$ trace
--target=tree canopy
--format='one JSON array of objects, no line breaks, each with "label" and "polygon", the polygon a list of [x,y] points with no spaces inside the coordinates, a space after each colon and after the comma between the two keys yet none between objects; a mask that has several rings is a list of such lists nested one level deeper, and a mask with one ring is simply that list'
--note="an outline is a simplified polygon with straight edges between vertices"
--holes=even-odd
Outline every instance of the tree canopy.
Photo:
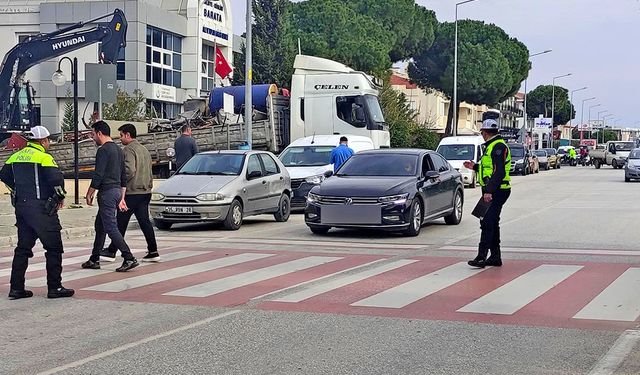
[{"label": "tree canopy", "polygon": [[[541,85],[527,94],[527,115],[531,117],[537,117],[541,114],[545,117],[551,117],[552,111],[552,105],[553,85]],[[565,87],[555,86],[554,123],[556,125],[566,124],[570,119],[575,118],[575,110],[573,105],[570,101],[568,91]]]},{"label": "tree canopy", "polygon": [[[529,53],[527,47],[516,39],[508,36],[502,29],[495,25],[473,20],[458,21],[458,101],[457,106],[463,101],[473,104],[494,105],[503,101],[516,93],[521,83],[527,76],[530,65],[528,58]],[[419,50],[409,67],[410,78],[423,89],[434,88],[453,98],[454,54],[454,39],[455,24],[448,22],[439,25],[435,35],[435,40],[430,48]],[[453,105],[450,108],[446,133],[451,134]]]}]

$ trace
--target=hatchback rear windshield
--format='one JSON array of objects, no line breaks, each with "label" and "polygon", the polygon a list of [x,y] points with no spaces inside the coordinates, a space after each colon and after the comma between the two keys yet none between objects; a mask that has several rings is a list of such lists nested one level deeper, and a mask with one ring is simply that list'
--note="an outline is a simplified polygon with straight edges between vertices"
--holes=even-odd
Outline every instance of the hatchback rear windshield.
[{"label": "hatchback rear windshield", "polygon": [[180,169],[177,174],[182,175],[238,175],[241,173],[245,156],[242,154],[198,154],[194,156],[186,163]]}]

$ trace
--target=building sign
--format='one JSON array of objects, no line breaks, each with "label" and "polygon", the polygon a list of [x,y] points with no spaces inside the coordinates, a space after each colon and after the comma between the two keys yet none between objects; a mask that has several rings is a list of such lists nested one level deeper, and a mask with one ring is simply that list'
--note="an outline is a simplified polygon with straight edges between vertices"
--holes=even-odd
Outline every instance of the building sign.
[{"label": "building sign", "polygon": [[9,14],[30,13],[38,13],[39,11],[38,7],[28,6],[3,6],[5,7],[0,7],[0,14]]},{"label": "building sign", "polygon": [[590,125],[591,124],[584,123],[586,124],[579,124],[577,125],[577,129],[583,131],[590,131],[592,129]]},{"label": "building sign", "polygon": [[[204,0],[199,10],[200,24],[201,26],[202,38],[212,42],[229,41],[230,37],[230,32],[227,27],[227,19],[225,11],[225,3],[218,1]],[[222,43],[226,45],[228,43]]]},{"label": "building sign", "polygon": [[152,99],[155,100],[169,102],[176,102],[177,98],[177,91],[175,87],[157,84],[153,84],[152,87],[153,92],[152,95],[153,95]]},{"label": "building sign", "polygon": [[547,129],[547,130],[551,128],[551,118],[544,118],[538,117],[540,118],[535,118],[534,121],[535,128],[540,129]]}]

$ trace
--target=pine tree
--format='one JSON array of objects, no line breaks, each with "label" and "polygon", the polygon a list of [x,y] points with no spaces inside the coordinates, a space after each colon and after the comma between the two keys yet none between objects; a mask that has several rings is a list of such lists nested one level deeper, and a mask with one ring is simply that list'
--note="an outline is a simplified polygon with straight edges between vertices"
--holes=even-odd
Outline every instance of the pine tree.
[{"label": "pine tree", "polygon": [[74,110],[71,90],[67,89],[65,101],[64,112],[62,123],[62,130],[65,132],[74,131]]}]

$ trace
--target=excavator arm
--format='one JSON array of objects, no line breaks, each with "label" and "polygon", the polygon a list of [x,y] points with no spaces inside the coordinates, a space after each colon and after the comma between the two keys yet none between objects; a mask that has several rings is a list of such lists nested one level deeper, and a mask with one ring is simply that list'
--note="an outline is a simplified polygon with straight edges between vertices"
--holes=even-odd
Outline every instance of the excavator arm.
[{"label": "excavator arm", "polygon": [[[32,118],[31,113],[19,114],[15,111],[20,111],[19,101],[22,88],[22,78],[28,69],[42,62],[60,56],[89,45],[101,42],[99,57],[101,63],[115,63],[118,57],[120,49],[126,47],[126,39],[127,23],[124,13],[117,8],[114,12],[88,21],[83,21],[50,33],[36,35],[17,45],[6,54],[0,69],[0,131],[27,130],[29,126],[22,123],[21,118]],[[100,24],[90,29],[73,31],[84,27],[88,24],[104,19],[110,16],[114,16],[108,24]],[[32,92],[29,86],[26,86],[26,95],[29,105],[27,112],[31,112]]]}]

